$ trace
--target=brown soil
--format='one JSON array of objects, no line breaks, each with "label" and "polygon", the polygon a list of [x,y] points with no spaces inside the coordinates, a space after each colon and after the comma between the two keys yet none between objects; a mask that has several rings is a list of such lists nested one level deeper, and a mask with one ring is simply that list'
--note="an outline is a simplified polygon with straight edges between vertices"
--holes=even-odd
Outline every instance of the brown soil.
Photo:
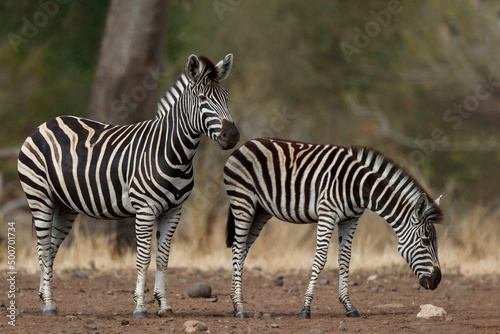
[{"label": "brown soil", "polygon": [[[230,283],[230,273],[224,270],[209,273],[191,269],[173,268],[168,271],[168,283],[169,302],[175,313],[175,318],[160,318],[155,315],[158,305],[152,302],[148,304],[149,316],[144,319],[136,319],[132,317],[134,306],[132,291],[135,287],[135,273],[130,271],[112,274],[86,271],[87,278],[75,278],[73,272],[60,273],[56,268],[54,286],[55,296],[59,309],[59,315],[51,317],[42,316],[42,306],[38,299],[38,277],[17,273],[15,302],[18,309],[14,327],[10,326],[6,314],[10,300],[7,296],[8,285],[6,272],[0,273],[0,332],[45,333],[184,333],[183,324],[188,320],[198,320],[206,324],[210,333],[308,333],[313,329],[320,329],[327,333],[339,332],[354,333],[500,333],[500,292],[499,277],[467,279],[457,275],[443,277],[441,284],[435,291],[417,290],[412,289],[417,279],[406,274],[399,277],[381,270],[375,280],[367,280],[368,275],[355,273],[350,278],[350,294],[352,302],[361,315],[358,319],[345,317],[343,307],[338,301],[338,275],[333,270],[325,271],[319,279],[329,279],[330,284],[316,286],[311,319],[301,319],[298,314],[302,306],[302,296],[309,280],[309,273],[284,274],[284,285],[278,286],[272,282],[280,273],[272,274],[256,269],[246,271],[243,283],[246,309],[249,315],[247,319],[233,319],[233,307],[229,297]],[[187,291],[190,285],[197,282],[206,282],[212,286],[212,294],[219,299],[215,302],[187,297]],[[448,313],[447,317],[424,319],[417,318],[420,304],[431,304],[444,308]],[[147,283],[147,298],[152,298],[152,288],[154,284],[154,273],[149,271]],[[271,319],[253,318],[259,312],[271,314]],[[294,296],[289,293],[291,286],[297,286],[301,294]],[[378,293],[372,290],[378,285]]]}]

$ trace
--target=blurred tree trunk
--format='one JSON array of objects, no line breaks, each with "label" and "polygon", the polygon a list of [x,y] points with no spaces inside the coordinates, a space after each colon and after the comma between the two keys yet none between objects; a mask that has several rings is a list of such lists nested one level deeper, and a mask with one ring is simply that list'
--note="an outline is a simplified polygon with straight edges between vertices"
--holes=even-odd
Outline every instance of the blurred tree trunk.
[{"label": "blurred tree trunk", "polygon": [[[125,0],[112,0],[108,12],[104,34],[101,44],[96,74],[90,100],[89,116],[98,120],[116,124],[131,124],[153,118],[156,107],[161,78],[161,69],[165,39],[168,0],[149,0],[145,1]],[[89,223],[91,232],[102,227],[116,236],[116,246],[125,243],[131,246],[135,240],[134,219],[129,219],[111,222],[95,221]]]}]

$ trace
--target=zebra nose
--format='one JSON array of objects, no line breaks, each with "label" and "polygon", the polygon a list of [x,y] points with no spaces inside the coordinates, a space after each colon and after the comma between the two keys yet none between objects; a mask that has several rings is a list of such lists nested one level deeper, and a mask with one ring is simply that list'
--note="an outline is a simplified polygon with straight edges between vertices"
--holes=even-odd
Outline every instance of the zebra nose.
[{"label": "zebra nose", "polygon": [[439,284],[441,280],[441,272],[439,267],[434,267],[434,269],[431,278],[431,288],[432,290],[436,288]]},{"label": "zebra nose", "polygon": [[434,265],[431,275],[422,276],[420,279],[420,285],[426,289],[430,289],[432,290],[436,289],[439,284],[441,280],[441,272],[439,267],[435,266]]},{"label": "zebra nose", "polygon": [[226,120],[222,120],[222,127],[221,132],[219,136],[218,141],[220,148],[224,150],[233,148],[238,142],[240,138],[240,134],[237,128],[233,122]]}]

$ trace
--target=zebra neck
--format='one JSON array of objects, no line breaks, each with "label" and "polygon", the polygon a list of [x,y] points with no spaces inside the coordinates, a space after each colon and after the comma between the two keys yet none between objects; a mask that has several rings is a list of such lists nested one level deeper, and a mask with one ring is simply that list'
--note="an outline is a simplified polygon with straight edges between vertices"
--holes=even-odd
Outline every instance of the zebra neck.
[{"label": "zebra neck", "polygon": [[[188,115],[193,114],[193,102],[189,100],[189,81],[184,72],[173,85],[159,101],[155,122],[158,122],[162,131],[162,139],[163,141],[162,148],[166,162],[171,166],[175,166],[179,169],[186,169],[191,165],[191,161],[197,150],[199,142],[201,138],[201,134],[194,130]],[[168,142],[164,141],[168,138]]]},{"label": "zebra neck", "polygon": [[405,227],[406,222],[410,221],[410,216],[413,212],[415,202],[422,191],[419,185],[414,180],[414,179],[396,165],[385,167],[394,169],[388,172],[387,169],[382,171],[376,172],[370,171],[371,177],[367,177],[368,182],[362,186],[366,191],[364,194],[364,200],[367,208],[376,213],[387,221],[399,237],[402,231]]}]

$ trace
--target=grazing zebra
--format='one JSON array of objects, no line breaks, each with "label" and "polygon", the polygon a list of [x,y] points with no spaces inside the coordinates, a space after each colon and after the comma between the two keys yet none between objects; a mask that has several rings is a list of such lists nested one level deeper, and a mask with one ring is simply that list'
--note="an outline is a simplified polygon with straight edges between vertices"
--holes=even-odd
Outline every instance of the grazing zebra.
[{"label": "grazing zebra", "polygon": [[437,242],[434,224],[443,221],[443,214],[439,206],[439,199],[434,202],[414,179],[397,165],[380,153],[370,148],[321,145],[275,139],[255,139],[245,143],[242,147],[232,153],[224,168],[224,181],[230,204],[227,226],[227,246],[232,248],[232,263],[233,267],[231,293],[236,317],[242,318],[247,316],[243,306],[242,281],[243,264],[251,246],[268,220],[274,216],[284,221],[301,224],[317,222],[317,244],[310,282],[304,297],[304,306],[300,313],[301,317],[310,318],[310,306],[317,279],[326,263],[328,247],[335,225],[339,230],[339,298],[349,316],[359,316],[348,295],[348,273],[353,236],[360,217],[366,208],[380,215],[391,225],[399,239],[398,251],[408,263],[424,288],[436,289],[440,281],[441,275],[437,253]]},{"label": "grazing zebra", "polygon": [[151,243],[154,224],[157,221],[157,266],[154,295],[160,306],[159,315],[164,317],[173,313],[166,299],[166,274],[171,240],[180,219],[182,205],[188,197],[193,187],[193,171],[192,160],[197,150],[202,133],[217,142],[222,150],[233,148],[239,140],[239,133],[228,111],[228,92],[218,83],[229,75],[234,57],[230,53],[216,65],[205,57],[192,55],[188,59],[186,68],[175,83],[159,101],[155,119],[127,126],[113,125],[84,118],[69,116],[57,117],[41,125],[28,137],[22,146],[18,161],[19,176],[31,210],[38,240],[37,248],[41,272],[39,295],[44,304],[43,315],[57,315],[57,307],[52,296],[53,263],[59,247],[69,232],[78,213],[101,219],[117,219],[134,216],[137,242],[137,259],[136,263],[138,275],[134,298],[136,305],[134,317],[147,317],[145,302],[145,277],[151,258]]}]

